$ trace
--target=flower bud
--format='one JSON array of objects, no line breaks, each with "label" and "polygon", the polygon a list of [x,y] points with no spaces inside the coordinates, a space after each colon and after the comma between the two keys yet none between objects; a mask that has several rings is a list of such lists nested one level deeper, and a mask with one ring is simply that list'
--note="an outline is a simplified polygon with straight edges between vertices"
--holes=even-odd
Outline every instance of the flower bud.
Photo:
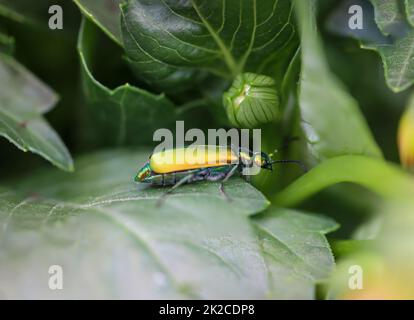
[{"label": "flower bud", "polygon": [[273,121],[277,118],[279,105],[279,99],[275,82],[271,77],[250,73],[245,73],[236,77],[231,87],[223,96],[223,103],[230,121],[234,126],[242,128],[253,128],[257,127],[261,124],[267,123]]},{"label": "flower bud", "polygon": [[398,133],[398,144],[400,156],[400,160],[403,166],[406,168],[414,169],[414,95],[409,105],[409,106],[403,115],[400,121]]}]

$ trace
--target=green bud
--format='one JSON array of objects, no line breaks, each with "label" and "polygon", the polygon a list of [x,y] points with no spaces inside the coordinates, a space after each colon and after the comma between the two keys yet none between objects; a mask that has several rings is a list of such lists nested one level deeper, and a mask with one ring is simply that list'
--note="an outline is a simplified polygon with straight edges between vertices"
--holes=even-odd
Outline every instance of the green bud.
[{"label": "green bud", "polygon": [[271,77],[250,73],[245,73],[236,77],[231,87],[223,96],[223,103],[230,121],[233,125],[242,128],[254,128],[262,124],[274,121],[278,117],[279,99],[275,82]]}]

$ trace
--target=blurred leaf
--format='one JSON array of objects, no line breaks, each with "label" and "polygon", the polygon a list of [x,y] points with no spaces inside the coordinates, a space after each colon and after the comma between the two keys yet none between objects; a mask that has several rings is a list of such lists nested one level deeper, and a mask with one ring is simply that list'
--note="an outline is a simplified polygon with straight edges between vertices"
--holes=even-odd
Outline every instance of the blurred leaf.
[{"label": "blurred leaf", "polygon": [[97,34],[94,26],[90,21],[84,20],[80,31],[78,49],[81,61],[82,74],[84,85],[84,89],[93,115],[93,119],[97,125],[101,135],[101,139],[111,145],[116,144],[120,145],[131,144],[147,144],[152,142],[153,130],[160,128],[171,128],[182,115],[175,107],[172,102],[163,95],[156,95],[136,87],[126,84],[113,90],[106,87],[95,79],[90,68],[93,63],[93,56],[94,52],[97,48],[95,44]]},{"label": "blurred leaf", "polygon": [[[414,221],[413,211],[414,203],[412,197],[403,200],[399,199],[393,199],[397,201],[384,201],[378,208],[378,216],[382,217],[382,222],[374,240],[366,241],[369,245],[368,250],[365,246],[340,261],[331,279],[331,295],[341,298],[350,299],[363,299],[400,300],[413,299],[414,295],[414,279],[412,271],[414,266],[414,245],[413,247]],[[359,266],[363,272],[363,287],[359,290],[351,290],[348,284],[351,267]]]},{"label": "blurred leaf", "polygon": [[328,243],[324,235],[337,229],[338,225],[332,220],[328,218],[298,212],[293,210],[272,208],[267,213],[254,218],[265,260],[268,268],[270,287],[268,298],[273,299],[314,299],[315,285],[318,282],[327,278],[334,267],[334,260]]},{"label": "blurred leaf", "polygon": [[375,157],[381,157],[381,152],[376,144],[355,100],[346,92],[343,86],[330,71],[326,61],[316,29],[314,6],[314,1],[295,1],[301,33],[302,51],[302,69],[300,85],[299,101],[303,128],[311,154],[319,161],[344,154],[363,154]]},{"label": "blurred leaf", "polygon": [[13,20],[20,23],[26,22],[27,17],[26,17],[20,12],[19,12],[21,8],[21,0],[0,0],[0,16],[3,16]]},{"label": "blurred leaf", "polygon": [[133,68],[138,76],[144,80],[168,90],[193,80],[197,71],[208,71],[225,78],[233,78],[243,71],[257,72],[271,61],[286,59],[283,55],[283,50],[294,37],[294,29],[291,23],[291,0],[264,0],[219,2],[199,0],[185,1],[167,1],[130,0],[121,6],[122,28],[124,45]]},{"label": "blurred leaf", "polygon": [[298,48],[295,53],[291,61],[290,62],[288,67],[283,75],[283,79],[281,83],[281,93],[282,99],[286,103],[291,93],[296,90],[299,79],[300,69],[301,64],[300,60],[301,60],[300,48]]},{"label": "blurred leaf", "polygon": [[14,38],[7,35],[1,32],[1,29],[0,32],[0,55],[1,53],[5,54],[9,54],[7,55],[13,54],[14,50],[15,42]]},{"label": "blurred leaf", "polygon": [[53,107],[57,100],[55,93],[34,76],[20,64],[10,57],[0,54],[0,134],[14,144],[20,149],[24,151],[30,151],[40,155],[55,165],[64,170],[73,170],[73,161],[67,149],[57,134],[49,125],[41,114],[48,112]]},{"label": "blurred leaf", "polygon": [[407,17],[408,20],[411,25],[414,26],[414,1],[412,0],[405,0],[405,6]]},{"label": "blurred leaf", "polygon": [[379,212],[384,218],[383,223],[377,236],[376,246],[385,258],[392,274],[399,278],[397,279],[403,290],[408,290],[410,294],[410,299],[414,299],[414,276],[412,272],[414,265],[414,216],[413,214],[414,202],[412,197],[405,201],[388,201],[378,208]]},{"label": "blurred leaf", "polygon": [[332,158],[320,164],[304,175],[295,181],[284,190],[276,195],[275,199],[275,203],[282,206],[292,206],[301,202],[321,190],[337,183],[349,182],[358,184],[363,186],[387,199],[393,199],[406,200],[412,198],[414,190],[414,181],[411,176],[395,166],[384,161],[364,156],[353,156],[349,155]]},{"label": "blurred leaf", "polygon": [[337,241],[332,241],[332,250],[336,259],[344,258],[345,257],[355,253],[364,249],[373,244],[373,240],[335,240]]},{"label": "blurred leaf", "polygon": [[410,87],[414,82],[414,29],[413,29],[403,37],[397,39],[392,45],[374,44],[362,44],[361,47],[367,49],[371,49],[377,51],[380,55],[384,64],[386,79],[388,86],[395,92],[400,92]]},{"label": "blurred leaf", "polygon": [[[49,30],[48,25],[48,21],[51,15],[48,11],[50,6],[54,5],[58,5],[62,7],[64,14],[64,22],[73,18],[68,16],[70,9],[66,9],[71,5],[70,1],[64,0],[36,0],[36,5],[33,5],[33,0],[0,0],[0,15],[16,22]],[[64,29],[68,28],[66,23]]]},{"label": "blurred leaf", "polygon": [[[264,210],[268,204],[267,200],[249,184],[238,178],[230,180],[225,189],[233,200],[229,202],[219,193],[219,183],[198,183],[181,187],[169,197],[161,207],[157,206],[158,197],[165,192],[165,188],[154,188],[133,184],[133,177],[140,164],[147,160],[149,152],[114,151],[87,156],[77,160],[78,170],[72,176],[56,171],[43,171],[29,179],[25,178],[17,193],[0,190],[0,224],[2,228],[0,247],[0,287],[2,298],[243,298],[263,298],[267,288],[267,272],[255,234],[247,215]],[[49,266],[57,264],[62,266],[64,274],[64,290],[51,290],[47,287]]]},{"label": "blurred leaf", "polygon": [[384,219],[383,215],[379,215],[377,214],[369,219],[369,220],[358,226],[358,227],[353,233],[352,238],[356,240],[372,240],[377,238],[379,232],[383,226],[384,220]]},{"label": "blurred leaf", "polygon": [[379,28],[384,35],[397,35],[401,33],[406,25],[405,17],[400,6],[400,4],[403,2],[399,0],[369,0],[375,8],[375,20]]},{"label": "blurred leaf", "polygon": [[399,124],[397,136],[397,140],[400,158],[401,163],[404,168],[410,171],[414,171],[414,95],[411,95],[408,100],[407,104],[406,109],[401,117]]},{"label": "blurred leaf", "polygon": [[[361,48],[376,51],[380,56],[384,65],[385,78],[388,86],[395,92],[400,92],[405,90],[414,83],[414,29],[408,25],[407,21],[399,2],[395,0],[388,1],[382,0],[371,0],[374,7],[375,15],[375,20],[380,29],[386,37],[378,35],[378,30],[373,22],[374,18],[371,7],[366,0],[358,0],[354,1],[346,0],[344,5],[338,6],[330,18],[328,25],[331,31],[342,35],[348,35],[361,41],[360,44]],[[351,2],[362,6],[364,11],[364,30],[352,30],[347,25],[348,14],[346,10]],[[408,0],[406,3],[408,14],[411,3]]]},{"label": "blurred leaf", "polygon": [[82,12],[89,20],[93,22],[98,26],[113,40],[118,44],[122,45],[122,38],[120,24],[120,11],[119,7],[120,1],[118,0],[105,0],[101,1],[91,0],[74,0]]}]

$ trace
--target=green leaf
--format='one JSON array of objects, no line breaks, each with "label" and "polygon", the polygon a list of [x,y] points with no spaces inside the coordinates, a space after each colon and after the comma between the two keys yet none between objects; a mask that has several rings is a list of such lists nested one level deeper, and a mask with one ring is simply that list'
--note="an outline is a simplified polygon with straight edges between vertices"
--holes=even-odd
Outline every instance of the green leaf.
[{"label": "green leaf", "polygon": [[392,45],[381,43],[362,43],[361,48],[370,49],[378,52],[383,62],[386,75],[386,79],[389,86],[393,91],[398,92],[405,90],[414,83],[414,65],[412,62],[414,58],[414,30],[408,26],[403,12],[402,1],[392,0],[370,0],[375,10],[375,20],[379,28],[384,35],[390,35],[394,36]]},{"label": "green leaf", "polygon": [[128,56],[137,75],[148,82],[159,84],[168,89],[194,78],[196,71],[207,71],[226,78],[233,78],[240,73],[246,71],[257,72],[263,66],[277,57],[285,59],[282,55],[283,50],[294,37],[294,29],[291,23],[292,6],[289,0],[217,1],[195,0],[190,1],[136,0],[128,0],[121,8],[123,41]]},{"label": "green leaf", "polygon": [[126,84],[112,90],[97,81],[94,76],[89,66],[92,65],[94,52],[97,48],[96,43],[96,29],[90,21],[85,20],[82,24],[79,36],[78,49],[81,61],[82,74],[84,90],[95,122],[100,133],[100,139],[111,145],[140,144],[147,144],[151,143],[154,130],[160,128],[171,128],[180,117],[181,113],[175,107],[172,102],[163,95],[156,95],[136,87]]},{"label": "green leaf", "polygon": [[[138,152],[119,150],[98,153],[77,159],[77,172],[70,175],[55,170],[43,171],[14,184],[15,192],[0,187],[0,225],[2,229],[0,245],[0,291],[3,298],[176,298],[218,299],[222,298],[283,299],[292,298],[297,299],[314,298],[314,284],[325,279],[333,268],[333,258],[324,234],[337,229],[337,224],[330,219],[274,207],[262,215],[248,216],[265,210],[269,203],[256,189],[239,178],[230,179],[226,184],[226,191],[233,201],[226,200],[219,191],[219,183],[203,182],[182,186],[167,198],[160,208],[156,203],[166,189],[133,184],[132,180],[139,165],[145,162],[150,151]],[[47,285],[49,278],[48,270],[51,265],[62,266],[64,277],[64,290],[50,290]]]},{"label": "green leaf", "polygon": [[15,42],[14,38],[7,35],[1,32],[1,28],[0,31],[0,55],[1,53],[9,55],[13,54],[14,50]]},{"label": "green leaf", "polygon": [[334,254],[337,259],[340,258],[342,259],[355,253],[363,250],[371,245],[372,246],[373,241],[371,240],[355,240],[351,239],[353,240],[341,240],[333,241],[332,244],[332,250]]},{"label": "green leaf", "polygon": [[51,109],[58,99],[55,93],[11,57],[0,54],[0,135],[3,136],[23,151],[30,151],[40,155],[61,169],[70,171],[73,170],[73,161],[67,149],[55,131],[51,128],[42,115]]},{"label": "green leaf", "polygon": [[328,243],[324,235],[337,229],[338,225],[332,220],[328,218],[308,214],[286,209],[271,208],[266,214],[260,215],[253,219],[257,228],[264,257],[268,268],[270,289],[267,298],[276,299],[315,299],[315,284],[327,278],[334,267],[334,260]]},{"label": "green leaf", "polygon": [[361,47],[365,49],[370,49],[378,52],[383,62],[385,71],[386,80],[389,87],[395,92],[400,92],[410,87],[414,82],[414,29],[412,29],[403,37],[399,38],[391,45],[378,44],[372,43],[361,44]]},{"label": "green leaf", "polygon": [[406,22],[403,12],[401,10],[400,4],[403,3],[399,0],[370,0],[375,9],[375,20],[379,28],[384,35],[397,35],[401,33],[404,29]]},{"label": "green leaf", "polygon": [[[269,202],[252,186],[238,177],[226,182],[226,191],[233,201],[226,200],[219,191],[219,183],[205,182],[182,186],[167,198],[161,207],[156,203],[166,189],[134,184],[133,179],[136,171],[148,158],[150,151],[135,152],[118,150],[89,155],[77,160],[77,171],[71,175],[55,170],[43,171],[16,184],[16,193],[0,188],[0,265],[0,290],[2,298],[193,298],[264,298],[267,288],[267,272],[255,231],[250,222],[248,215],[263,211]],[[49,290],[49,266],[58,264],[63,268],[64,278],[63,290]]]},{"label": "green leaf", "polygon": [[281,91],[282,99],[286,101],[283,102],[287,102],[287,101],[292,92],[295,92],[299,78],[300,70],[300,60],[301,55],[300,48],[298,48],[295,53],[286,70],[286,71],[283,76],[283,80],[281,82]]},{"label": "green leaf", "polygon": [[[340,6],[336,9],[329,20],[328,24],[330,31],[343,35],[348,35],[360,41],[361,48],[376,51],[380,56],[384,66],[385,80],[390,89],[395,92],[400,92],[405,90],[411,86],[414,82],[414,29],[407,22],[400,4],[403,4],[395,0],[388,1],[380,0],[371,1],[374,7],[375,15],[375,20],[379,28],[386,37],[382,36],[374,24],[374,18],[371,6],[367,6],[367,2],[360,0],[352,1],[350,0],[345,3],[357,4],[363,6],[364,18],[364,30],[353,30],[348,27],[347,22],[347,5]],[[412,5],[412,1],[406,1],[406,11],[410,20],[410,9]]]},{"label": "green leaf", "polygon": [[89,20],[93,22],[98,26],[113,40],[120,45],[122,45],[122,38],[120,24],[120,17],[119,0],[108,0],[104,2],[100,1],[92,0],[74,0],[74,1],[82,12]]},{"label": "green leaf", "polygon": [[395,166],[384,161],[364,156],[340,156],[325,161],[295,181],[284,190],[276,195],[275,199],[275,203],[282,206],[293,206],[303,201],[314,194],[323,189],[338,183],[349,182],[361,185],[387,199],[394,199],[406,201],[411,199],[414,191],[414,181],[411,176]]},{"label": "green leaf", "polygon": [[331,72],[327,64],[316,29],[314,6],[314,1],[295,1],[301,33],[302,53],[302,65],[299,98],[303,130],[307,139],[309,149],[311,153],[318,161],[345,154],[363,154],[375,157],[381,157],[381,152],[376,144],[355,100],[346,92],[343,86]]},{"label": "green leaf", "polygon": [[414,1],[412,0],[405,0],[405,6],[407,18],[409,23],[413,26],[414,26]]}]

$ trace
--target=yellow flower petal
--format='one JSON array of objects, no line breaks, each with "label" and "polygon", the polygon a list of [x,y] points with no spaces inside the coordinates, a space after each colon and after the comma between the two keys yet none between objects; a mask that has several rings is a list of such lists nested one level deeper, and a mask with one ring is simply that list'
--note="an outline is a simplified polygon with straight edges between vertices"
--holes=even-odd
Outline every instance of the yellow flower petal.
[{"label": "yellow flower petal", "polygon": [[414,105],[412,102],[409,108],[403,115],[400,122],[398,133],[398,144],[400,156],[400,160],[402,164],[405,168],[414,168]]}]

